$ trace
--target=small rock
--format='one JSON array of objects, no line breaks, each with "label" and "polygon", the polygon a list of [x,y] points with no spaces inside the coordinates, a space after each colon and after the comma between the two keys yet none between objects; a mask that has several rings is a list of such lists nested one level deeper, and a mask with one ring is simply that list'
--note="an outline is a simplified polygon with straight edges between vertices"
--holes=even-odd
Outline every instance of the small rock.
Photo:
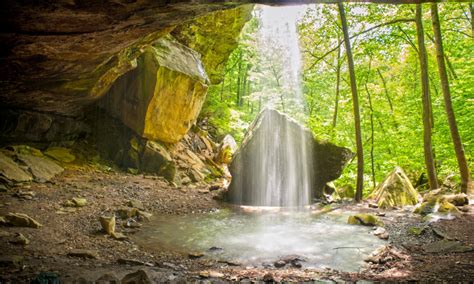
[{"label": "small rock", "polygon": [[293,260],[290,262],[292,267],[298,268],[302,268],[302,264],[298,261],[297,260]]},{"label": "small rock", "polygon": [[153,283],[150,279],[147,274],[144,270],[138,270],[138,271],[125,275],[121,282],[123,284],[151,284]]},{"label": "small rock", "polygon": [[29,244],[30,242],[23,234],[19,233],[17,233],[14,239],[10,240],[10,244],[11,243],[19,245],[23,245],[24,246]]},{"label": "small rock", "polygon": [[218,185],[214,185],[210,186],[208,190],[211,191],[215,191],[220,189],[220,186]]},{"label": "small rock", "polygon": [[83,207],[87,205],[87,200],[84,198],[79,198],[75,197],[77,198],[72,198],[72,201],[76,207]]},{"label": "small rock", "polygon": [[210,275],[209,271],[200,271],[199,274],[200,277],[203,278],[209,278],[210,276]]},{"label": "small rock", "polygon": [[371,214],[360,213],[353,215],[349,216],[348,220],[348,224],[356,225],[373,226],[382,226],[383,222],[381,221],[375,216]]},{"label": "small rock", "polygon": [[99,278],[93,283],[97,284],[119,284],[120,282],[120,281],[115,275],[108,273],[106,274],[105,274]]},{"label": "small rock", "polygon": [[8,237],[12,236],[12,233],[6,231],[0,230],[0,238],[3,237]]},{"label": "small rock", "polygon": [[223,248],[218,247],[214,247],[214,246],[208,249],[209,252],[218,252],[223,251]]},{"label": "small rock", "polygon": [[5,217],[6,221],[11,225],[17,227],[25,227],[40,228],[42,225],[38,222],[32,218],[25,214],[21,213],[8,213]]},{"label": "small rock", "polygon": [[63,205],[63,206],[68,207],[74,207],[76,206],[74,202],[70,200],[68,200],[64,202]]},{"label": "small rock", "polygon": [[124,265],[134,265],[138,266],[141,265],[145,265],[145,263],[139,260],[133,259],[125,259],[121,258],[117,260],[118,263]]},{"label": "small rock", "polygon": [[137,214],[140,220],[143,220],[150,221],[150,220],[153,215],[153,214],[143,211],[138,211]]},{"label": "small rock", "polygon": [[378,208],[379,206],[375,203],[369,203],[368,206],[370,208]]},{"label": "small rock", "polygon": [[192,252],[188,254],[188,257],[191,259],[196,259],[200,258],[204,256],[204,254],[199,252]]},{"label": "small rock", "polygon": [[121,219],[124,220],[134,217],[136,217],[138,214],[138,209],[134,208],[121,208],[116,211],[117,216]]},{"label": "small rock", "polygon": [[138,209],[139,210],[143,210],[145,209],[143,203],[141,201],[137,200],[131,200],[128,202],[128,206],[134,208]]},{"label": "small rock", "polygon": [[273,274],[269,273],[266,273],[263,277],[262,281],[263,280],[265,282],[275,282],[275,280]]},{"label": "small rock", "polygon": [[0,192],[7,192],[8,191],[8,187],[7,189],[6,185],[2,184],[0,184]]},{"label": "small rock", "polygon": [[20,191],[17,192],[13,194],[13,196],[19,198],[27,200],[32,200],[35,196],[36,195],[35,192],[31,191],[27,191],[25,192],[20,190]]},{"label": "small rock", "polygon": [[74,249],[70,251],[69,250],[68,256],[77,257],[87,258],[96,259],[98,258],[98,253],[96,250],[78,249]]},{"label": "small rock", "polygon": [[381,227],[379,227],[372,233],[376,236],[381,239],[386,240],[389,238],[389,235],[385,228]]},{"label": "small rock", "polygon": [[199,189],[198,192],[202,194],[206,194],[210,192],[209,191],[208,189]]},{"label": "small rock", "polygon": [[5,217],[1,216],[0,217],[0,225],[4,226],[9,224],[8,223],[8,222]]},{"label": "small rock", "polygon": [[377,211],[376,216],[383,217],[387,216],[386,215],[386,213],[382,212],[378,212]]},{"label": "small rock", "polygon": [[128,239],[128,237],[121,233],[117,232],[113,232],[109,235],[116,240],[124,240]]},{"label": "small rock", "polygon": [[111,216],[101,216],[99,219],[100,222],[103,229],[106,233],[110,235],[115,232],[115,224],[116,226],[115,220],[115,216],[109,217]]},{"label": "small rock", "polygon": [[275,262],[274,261],[274,265],[276,268],[280,268],[286,266],[286,262],[283,260],[279,260]]}]

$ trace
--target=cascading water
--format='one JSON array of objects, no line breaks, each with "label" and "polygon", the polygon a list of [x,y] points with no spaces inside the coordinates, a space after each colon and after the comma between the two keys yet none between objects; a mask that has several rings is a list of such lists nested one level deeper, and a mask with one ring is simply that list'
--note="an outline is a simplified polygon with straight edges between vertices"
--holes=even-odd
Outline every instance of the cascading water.
[{"label": "cascading water", "polygon": [[[247,171],[246,176],[234,176],[230,189],[231,193],[231,201],[239,204],[265,206],[299,207],[310,204],[311,196],[312,178],[310,174],[313,159],[310,146],[311,134],[295,122],[273,110],[264,110],[256,120],[253,127],[259,127],[254,133],[250,130],[247,136],[252,135],[255,142],[246,150],[250,152],[237,166],[240,172]],[[288,113],[303,113],[304,102],[301,90],[300,76],[301,58],[298,35],[296,26],[298,18],[304,10],[306,6],[276,7],[262,6],[258,8],[260,21],[258,45],[261,63],[261,68],[269,68],[268,72],[274,75],[276,79],[269,86],[273,93],[268,96],[264,108],[275,108]]]}]

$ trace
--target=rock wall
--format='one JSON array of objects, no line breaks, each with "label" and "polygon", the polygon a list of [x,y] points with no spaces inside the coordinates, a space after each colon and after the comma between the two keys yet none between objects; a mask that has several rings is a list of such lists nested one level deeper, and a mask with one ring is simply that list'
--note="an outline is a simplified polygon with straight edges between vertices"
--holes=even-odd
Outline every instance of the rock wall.
[{"label": "rock wall", "polygon": [[206,95],[208,79],[200,60],[199,54],[169,38],[164,38],[155,42],[153,46],[148,47],[138,59],[136,68],[120,77],[113,85],[105,97],[101,100],[100,105],[112,115],[120,120],[142,137],[152,140],[157,140],[167,143],[176,143],[183,137],[194,123],[200,111]]},{"label": "rock wall", "polygon": [[177,27],[172,31],[172,35],[179,41],[202,55],[202,61],[208,75],[212,84],[216,84],[220,83],[223,77],[224,69],[228,58],[232,52],[238,45],[238,38],[243,27],[251,18],[253,9],[253,5],[244,5],[240,7],[223,11],[219,11],[213,12]]}]

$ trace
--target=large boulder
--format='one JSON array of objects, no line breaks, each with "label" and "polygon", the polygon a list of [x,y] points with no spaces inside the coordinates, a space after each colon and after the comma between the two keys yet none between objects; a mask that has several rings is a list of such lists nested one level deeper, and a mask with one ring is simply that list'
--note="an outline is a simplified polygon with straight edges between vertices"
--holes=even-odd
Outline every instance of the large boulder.
[{"label": "large boulder", "polygon": [[232,203],[251,205],[278,206],[299,206],[309,204],[313,197],[321,197],[326,183],[336,179],[340,176],[345,165],[354,154],[348,149],[314,139],[312,133],[287,116],[275,110],[267,109],[260,113],[249,129],[240,147],[235,154],[230,166],[230,171],[232,178],[228,193],[228,198]]},{"label": "large boulder", "polygon": [[1,152],[0,153],[0,180],[11,183],[16,183],[32,181],[32,176],[28,173],[23,170],[20,166],[15,163],[13,159]]},{"label": "large boulder", "polygon": [[106,96],[102,99],[101,104],[111,115],[117,118],[143,138],[161,141],[167,143],[176,143],[186,134],[195,121],[200,111],[207,92],[208,79],[200,60],[199,54],[170,38],[163,38],[155,42],[154,46],[147,47],[142,55],[138,58],[137,67],[120,77],[112,86]]},{"label": "large boulder", "polygon": [[172,34],[180,42],[202,54],[202,60],[203,64],[212,84],[217,84],[221,82],[224,74],[225,63],[233,50],[237,47],[240,33],[246,22],[252,18],[253,5],[244,5],[237,8],[213,12],[183,24],[177,27],[173,30]]},{"label": "large boulder", "polygon": [[374,198],[380,208],[390,208],[400,206],[410,205],[414,205],[418,203],[418,192],[414,188],[411,183],[409,179],[404,172],[400,167],[396,167],[385,179],[372,193],[369,198]]}]

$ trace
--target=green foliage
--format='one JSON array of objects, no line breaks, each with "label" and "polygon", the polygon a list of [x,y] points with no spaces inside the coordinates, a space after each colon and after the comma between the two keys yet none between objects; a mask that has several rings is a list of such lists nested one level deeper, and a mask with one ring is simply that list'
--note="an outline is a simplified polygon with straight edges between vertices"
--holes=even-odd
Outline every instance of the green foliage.
[{"label": "green foliage", "polygon": [[[353,4],[346,4],[349,30],[355,63],[361,113],[365,161],[365,196],[373,189],[371,164],[373,155],[375,181],[380,183],[395,166],[401,166],[413,182],[425,171],[424,164],[420,74],[416,46],[416,34],[413,5]],[[306,101],[305,112],[288,109],[284,110],[306,124],[318,138],[331,141],[355,150],[354,128],[349,80],[344,48],[344,44],[339,44],[342,38],[336,5],[312,5],[298,24],[299,37],[303,61],[302,88]],[[284,91],[276,89],[274,79],[268,72],[268,65],[272,63],[272,56],[263,57],[259,54],[258,37],[259,22],[257,9],[256,16],[244,28],[239,46],[233,53],[227,63],[224,84],[211,87],[202,113],[215,128],[215,134],[219,136],[230,133],[239,140],[243,137],[245,129],[266,102]],[[474,120],[474,52],[473,37],[468,10],[469,3],[439,3],[439,10],[445,50],[448,60],[450,83],[455,114],[471,172],[474,165],[474,132],[471,125]],[[438,175],[441,180],[453,173],[458,177],[458,167],[448,127],[437,67],[429,5],[423,5],[424,20],[434,123],[433,142]],[[339,186],[355,183],[356,166],[354,160],[346,169],[342,177],[335,183]],[[238,77],[242,86],[244,75],[251,79],[251,87],[238,104],[236,98]],[[340,89],[336,125],[333,126],[336,90],[337,66],[340,65]],[[338,61],[338,44],[341,49]],[[275,47],[276,57],[279,50]]]}]

